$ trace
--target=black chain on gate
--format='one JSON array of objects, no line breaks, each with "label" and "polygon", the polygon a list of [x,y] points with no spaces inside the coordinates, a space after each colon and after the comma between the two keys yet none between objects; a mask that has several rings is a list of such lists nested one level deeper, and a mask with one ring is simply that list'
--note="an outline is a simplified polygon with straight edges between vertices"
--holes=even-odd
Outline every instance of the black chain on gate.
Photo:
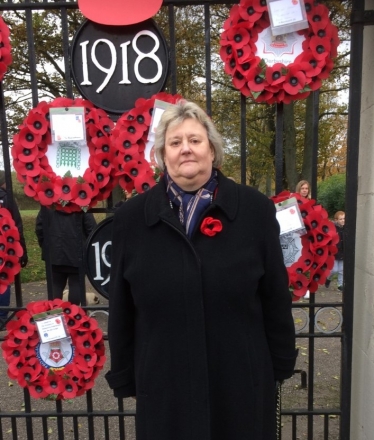
[{"label": "black chain on gate", "polygon": [[281,383],[277,383],[276,392],[276,438],[277,440],[281,440]]}]

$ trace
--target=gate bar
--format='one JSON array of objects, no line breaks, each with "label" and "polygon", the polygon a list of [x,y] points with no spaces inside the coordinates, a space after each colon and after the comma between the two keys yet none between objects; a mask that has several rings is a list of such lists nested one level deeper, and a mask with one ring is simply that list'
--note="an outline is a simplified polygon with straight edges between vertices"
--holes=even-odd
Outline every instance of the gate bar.
[{"label": "gate bar", "polygon": [[[343,317],[342,358],[341,385],[341,399],[340,440],[350,440],[350,418],[352,374],[352,350],[354,291],[355,261],[355,243],[357,212],[358,166],[359,150],[362,78],[363,46],[363,23],[358,23],[352,23],[351,32],[350,84],[349,93],[347,146],[346,181],[346,193],[345,197],[346,207],[346,222],[344,234],[345,245],[344,254],[344,281],[343,304]],[[352,17],[363,13],[365,6],[365,0],[356,0],[353,4]]]}]

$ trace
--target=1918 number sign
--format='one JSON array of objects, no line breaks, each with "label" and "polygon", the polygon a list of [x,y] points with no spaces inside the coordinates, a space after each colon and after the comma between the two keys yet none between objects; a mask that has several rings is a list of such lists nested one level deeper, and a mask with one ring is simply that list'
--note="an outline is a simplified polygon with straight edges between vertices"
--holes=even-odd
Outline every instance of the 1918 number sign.
[{"label": "1918 number sign", "polygon": [[81,26],[74,37],[72,48],[72,72],[74,81],[81,94],[97,106],[111,113],[120,114],[134,107],[135,100],[141,97],[148,99],[153,95],[163,90],[167,78],[169,61],[167,45],[164,37],[160,30],[152,19],[135,25],[127,26],[106,26],[86,20]]}]

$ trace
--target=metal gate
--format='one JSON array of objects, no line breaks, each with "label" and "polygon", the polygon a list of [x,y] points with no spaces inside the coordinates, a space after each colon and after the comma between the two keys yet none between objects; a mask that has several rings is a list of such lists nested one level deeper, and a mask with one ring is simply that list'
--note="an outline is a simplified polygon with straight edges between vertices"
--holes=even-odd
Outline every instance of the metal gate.
[{"label": "metal gate", "polygon": [[[356,109],[360,108],[363,31],[364,24],[370,24],[370,14],[364,13],[364,0],[358,0],[354,5],[351,22],[351,86],[350,91],[347,166],[347,191],[346,195],[347,229],[345,268],[345,289],[342,301],[320,301],[312,295],[309,301],[294,304],[294,314],[304,322],[302,331],[298,332],[298,343],[302,348],[299,358],[304,355],[307,360],[304,366],[296,370],[294,378],[283,386],[283,403],[282,407],[283,439],[349,439],[352,341],[353,299],[358,147],[360,115]],[[16,399],[16,406],[8,407],[6,394],[2,394],[0,401],[0,438],[26,439],[135,439],[134,424],[134,403],[115,399],[100,377],[98,387],[71,402],[33,400],[27,391],[19,390]],[[30,0],[0,0],[0,11],[18,18],[24,24],[17,30],[24,33],[16,36],[23,41],[24,47],[28,52],[28,64],[25,68],[25,82],[22,86],[29,91],[29,107],[35,107],[42,97],[37,68],[39,53],[43,48],[37,46],[38,17],[34,13],[53,11],[58,19],[61,50],[59,65],[50,60],[62,79],[60,88],[53,97],[60,95],[72,97],[75,91],[69,66],[71,40],[80,23],[76,16],[72,17],[70,12],[78,10],[76,1]],[[162,29],[167,35],[170,52],[170,76],[166,89],[171,93],[180,93],[183,88],[178,79],[176,24],[178,10],[192,6],[198,8],[202,23],[201,33],[195,36],[200,55],[202,78],[199,83],[207,111],[214,117],[212,102],[214,91],[211,72],[216,68],[212,54],[218,48],[211,45],[211,15],[221,9],[223,15],[228,13],[230,7],[239,1],[209,0],[163,0]],[[332,380],[337,398],[336,404],[327,406],[318,401],[318,363],[322,359],[315,355],[333,344],[338,354],[331,366],[332,371],[336,371],[336,378]],[[10,195],[10,203],[14,203],[12,195],[10,148],[12,117],[6,110],[8,92],[0,82],[0,105],[1,139],[6,180]],[[283,185],[283,143],[282,139],[283,107],[279,103],[275,108],[275,192],[280,193]],[[246,98],[237,92],[232,93],[233,108],[239,108],[241,125],[241,181],[246,184]],[[313,152],[312,191],[315,199],[317,188],[318,120],[318,92],[314,92]],[[339,322],[331,332],[319,325],[321,313],[334,313]],[[15,282],[16,307],[10,309],[15,311],[24,306],[20,277]],[[92,212],[110,212],[110,200],[108,207],[102,209],[94,208]],[[87,310],[107,311],[107,304]],[[7,382],[6,374],[3,370],[1,381]],[[5,334],[0,334],[2,341]]]}]

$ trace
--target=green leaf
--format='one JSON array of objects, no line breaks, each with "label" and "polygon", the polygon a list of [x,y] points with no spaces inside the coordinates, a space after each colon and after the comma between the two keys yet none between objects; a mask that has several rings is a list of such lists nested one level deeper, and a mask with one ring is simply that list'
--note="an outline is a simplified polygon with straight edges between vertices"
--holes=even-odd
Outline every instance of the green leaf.
[{"label": "green leaf", "polygon": [[267,67],[267,65],[264,59],[261,59],[260,63],[259,64],[260,68],[262,69],[266,69]]},{"label": "green leaf", "polygon": [[251,91],[251,93],[254,99],[258,99],[256,98],[263,92],[257,92]]},{"label": "green leaf", "polygon": [[306,84],[304,88],[299,91],[299,93],[303,93],[308,92],[312,90],[309,86],[309,85]]},{"label": "green leaf", "polygon": [[41,182],[49,182],[50,180],[46,175],[42,175]]}]

